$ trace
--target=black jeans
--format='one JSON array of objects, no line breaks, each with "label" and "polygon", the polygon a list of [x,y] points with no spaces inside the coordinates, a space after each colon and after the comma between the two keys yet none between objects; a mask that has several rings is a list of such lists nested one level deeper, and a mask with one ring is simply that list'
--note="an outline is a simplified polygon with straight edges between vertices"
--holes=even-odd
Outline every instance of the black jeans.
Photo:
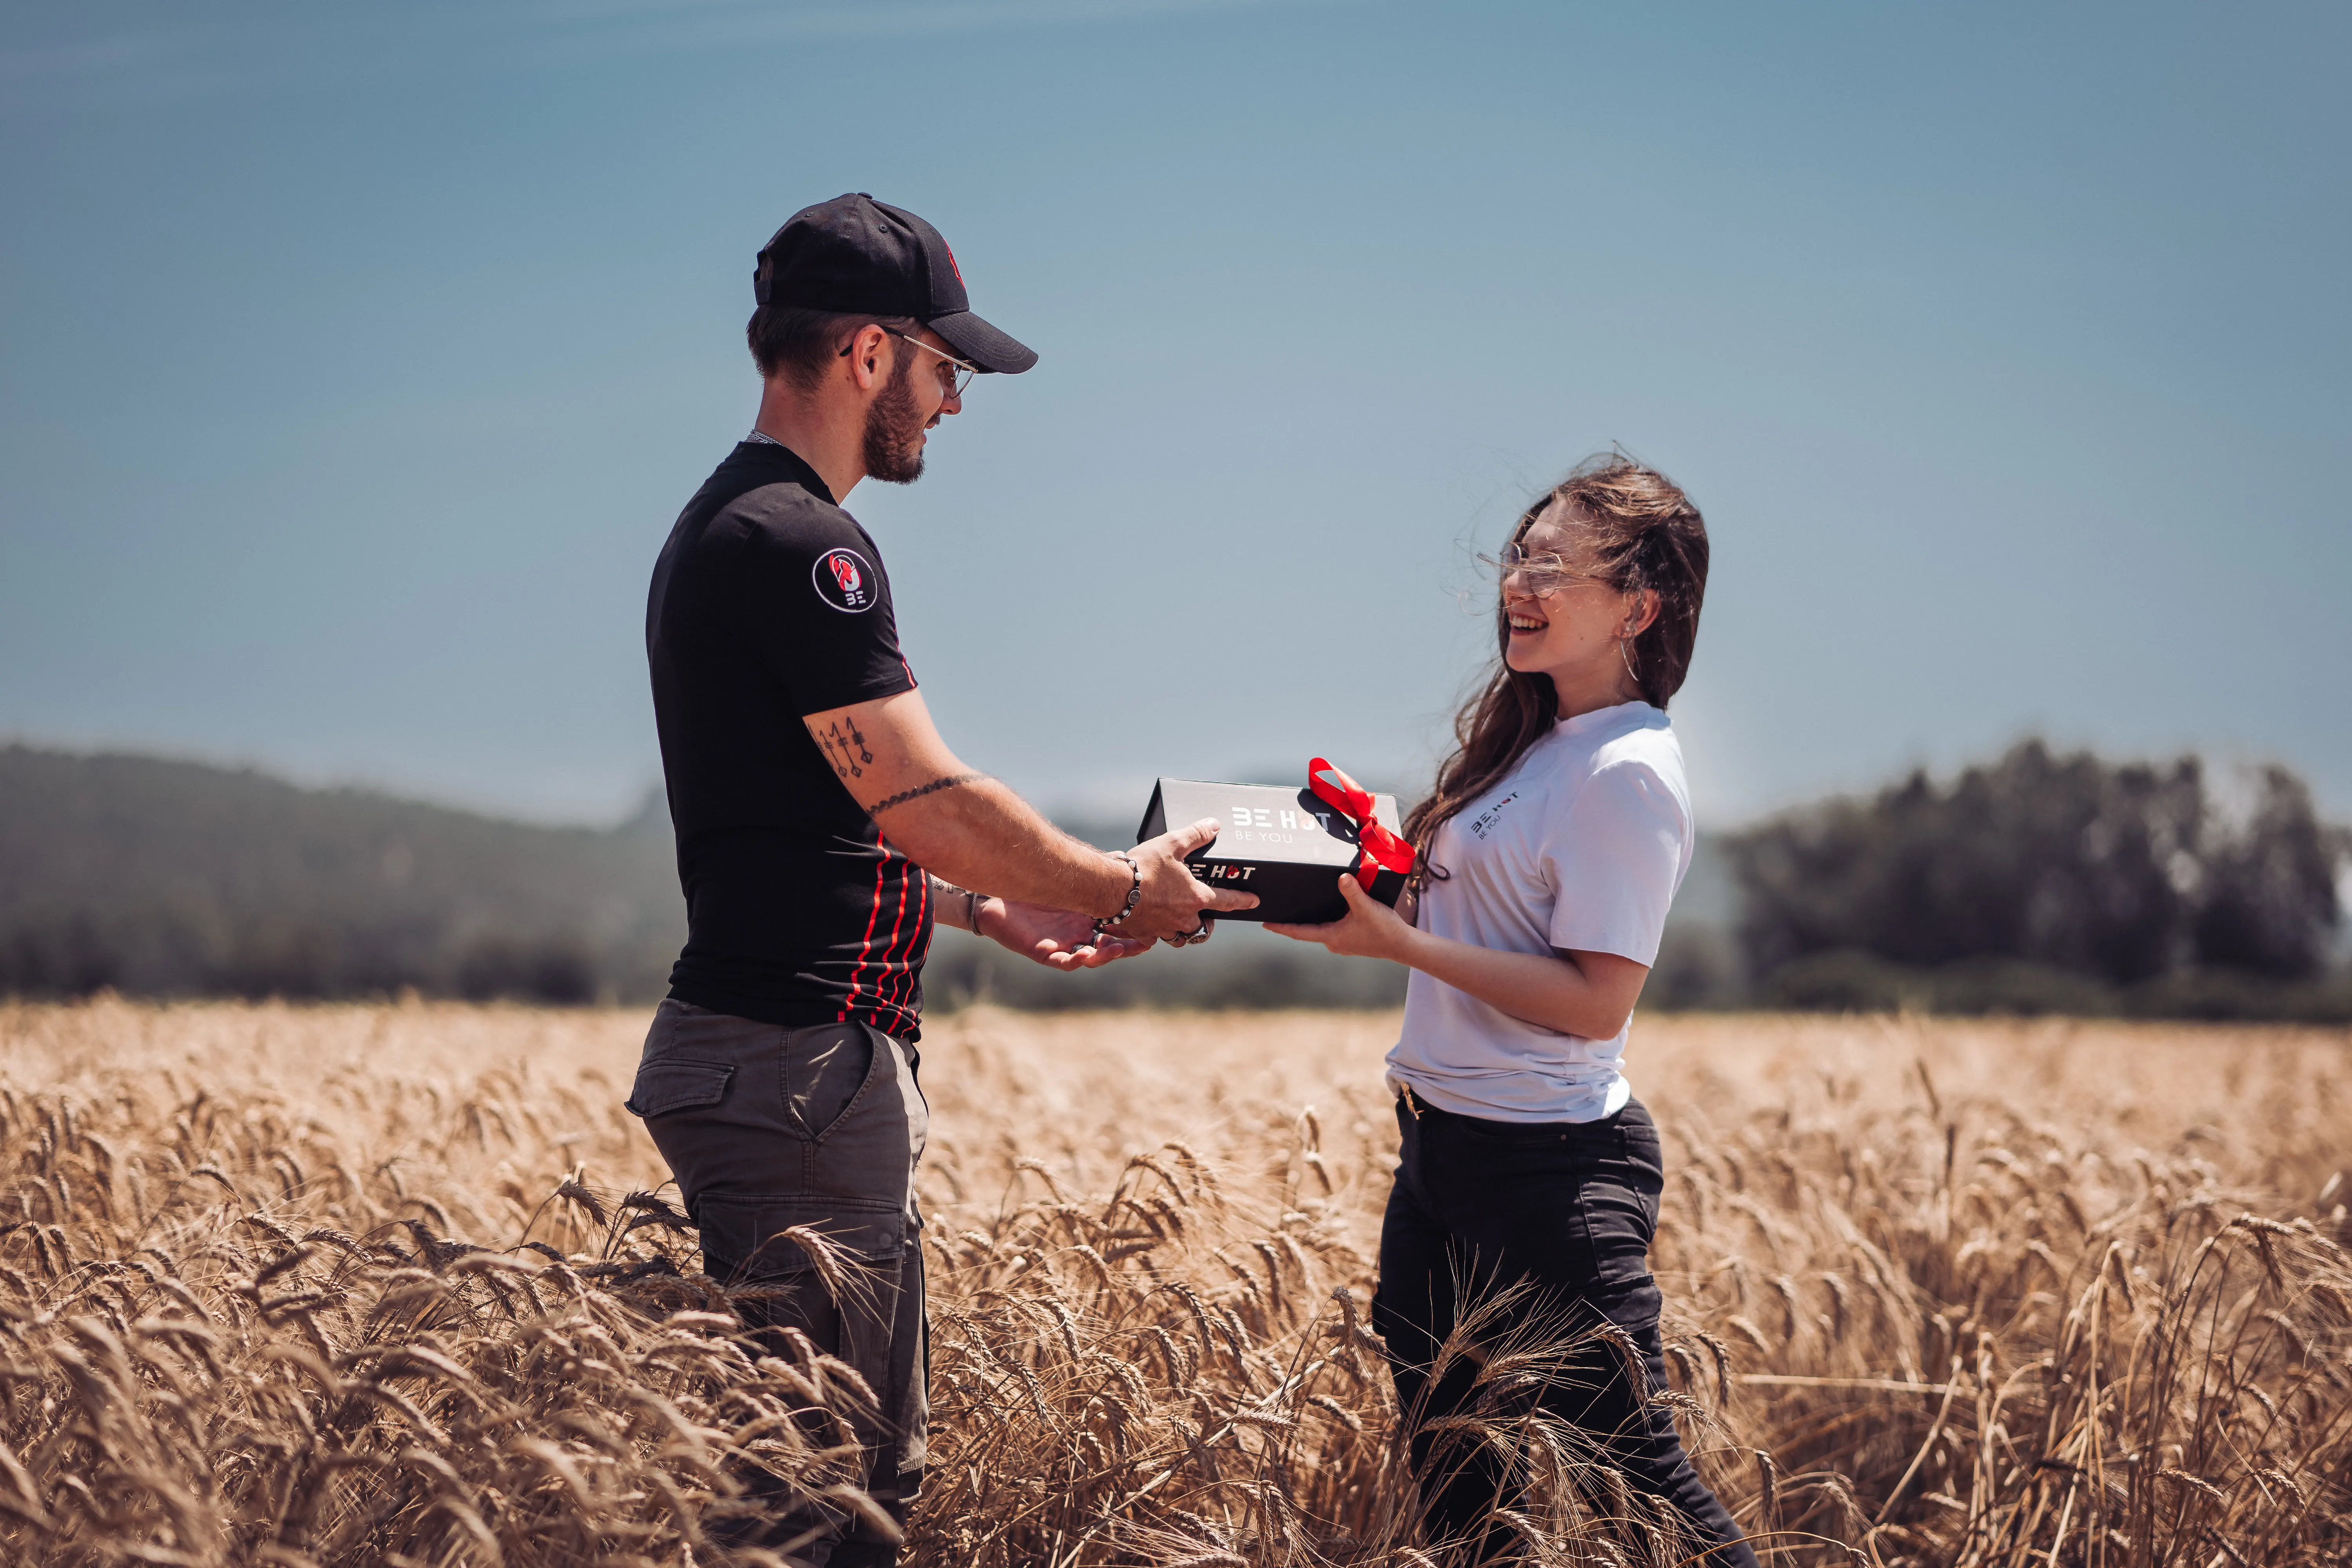
[{"label": "black jeans", "polygon": [[[1419,1422],[1410,1440],[1432,1542],[1454,1542],[1464,1561],[1487,1562],[1514,1549],[1513,1531],[1488,1520],[1496,1507],[1518,1507],[1527,1481],[1495,1447],[1434,1423],[1476,1409],[1506,1417],[1537,1406],[1587,1435],[1631,1489],[1670,1503],[1686,1523],[1696,1561],[1713,1568],[1755,1568],[1757,1559],[1724,1508],[1695,1473],[1666,1409],[1645,1395],[1667,1387],[1659,1325],[1661,1297],[1646,1263],[1663,1184],[1662,1152],[1654,1122],[1637,1101],[1608,1119],[1586,1123],[1511,1123],[1468,1117],[1400,1100],[1401,1162],[1383,1222],[1374,1319],[1387,1343],[1401,1408]],[[1478,1355],[1438,1364],[1440,1345],[1479,1301],[1517,1283],[1531,1287],[1480,1324],[1481,1345],[1537,1341],[1562,1357],[1515,1397],[1476,1388]],[[1591,1334],[1603,1320],[1623,1331],[1642,1366],[1638,1382],[1621,1351]]]},{"label": "black jeans", "polygon": [[[680,1186],[685,1208],[699,1227],[706,1270],[716,1279],[762,1288],[738,1306],[748,1328],[805,1332],[816,1348],[851,1364],[877,1395],[877,1419],[858,1422],[854,1436],[865,1453],[860,1485],[902,1528],[925,1466],[928,1363],[922,1268],[912,1178],[927,1136],[928,1111],[916,1080],[919,1054],[892,1037],[857,1022],[785,1029],[668,1000],[661,1005],[646,1039],[628,1109],[642,1118]],[[782,1545],[814,1532],[791,1557],[814,1568],[866,1568],[897,1561],[898,1546],[857,1514],[804,1505],[782,1508],[743,1544]],[[807,1226],[835,1242],[856,1274],[838,1300],[798,1244],[779,1235],[794,1225]]]}]

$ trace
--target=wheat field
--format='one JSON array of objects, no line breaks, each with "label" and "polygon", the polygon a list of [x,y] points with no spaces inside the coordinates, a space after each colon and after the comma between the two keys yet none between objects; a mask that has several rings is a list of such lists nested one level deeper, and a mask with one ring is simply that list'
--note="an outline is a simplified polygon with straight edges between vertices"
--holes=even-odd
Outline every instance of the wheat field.
[{"label": "wheat field", "polygon": [[[846,1367],[738,1332],[729,1295],[701,1277],[650,1142],[622,1110],[646,1015],[454,1006],[141,1005],[106,999],[72,1007],[0,1005],[0,1562],[71,1564],[709,1564],[783,1561],[727,1543],[757,1481],[857,1505],[835,1416],[864,1396]],[[1657,1248],[1678,1415],[1704,1470],[1771,1563],[1909,1564],[2322,1564],[2352,1559],[2352,1264],[2345,1254],[2352,1036],[2335,1030],[1687,1016],[1639,1021],[1628,1068],[1665,1132],[1669,1173]],[[908,1543],[918,1561],[951,1564],[1425,1565],[1367,1304],[1395,1135],[1378,1071],[1392,1015],[1014,1015],[978,1008],[935,1023],[922,1047],[934,1127],[922,1184],[932,1297],[933,1462]],[[1674,1538],[1560,1434],[1499,1417],[1477,1439],[1513,1447],[1540,1481],[1522,1517],[1532,1562],[1675,1563]],[[1541,1363],[1540,1345],[1484,1367],[1497,1388]]]}]

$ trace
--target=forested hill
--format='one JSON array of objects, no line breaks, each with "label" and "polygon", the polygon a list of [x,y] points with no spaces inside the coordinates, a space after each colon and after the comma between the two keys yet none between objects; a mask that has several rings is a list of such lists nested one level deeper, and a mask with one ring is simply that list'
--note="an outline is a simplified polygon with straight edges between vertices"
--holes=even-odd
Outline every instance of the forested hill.
[{"label": "forested hill", "polygon": [[[635,820],[611,831],[528,826],[356,789],[307,790],[256,772],[126,755],[80,755],[0,745],[0,995],[76,996],[109,986],[130,994],[357,997],[415,989],[428,995],[645,1003],[661,995],[685,931],[667,811],[656,795]],[[1023,1007],[1389,1005],[1402,998],[1402,972],[1372,961],[1342,959],[1242,926],[1228,926],[1213,945],[1074,976],[1055,973],[957,932],[941,931],[925,978],[934,1006],[981,995]],[[1080,836],[1108,846],[1132,841],[1123,824],[1069,823]]]},{"label": "forested hill", "polygon": [[656,797],[637,819],[614,831],[538,827],[353,789],[307,790],[255,772],[135,756],[68,754],[16,745],[0,748],[0,994],[78,994],[108,985],[131,994],[347,996],[415,987],[438,995],[521,995],[557,1001],[656,994],[684,933],[667,816]]}]

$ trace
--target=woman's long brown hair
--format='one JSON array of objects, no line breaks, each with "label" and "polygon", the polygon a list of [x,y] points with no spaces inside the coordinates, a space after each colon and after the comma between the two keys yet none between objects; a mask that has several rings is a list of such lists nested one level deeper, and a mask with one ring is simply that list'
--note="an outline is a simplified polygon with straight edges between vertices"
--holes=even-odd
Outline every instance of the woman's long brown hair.
[{"label": "woman's long brown hair", "polygon": [[[1509,536],[1515,545],[1545,511],[1556,506],[1588,542],[1597,574],[1621,593],[1655,592],[1658,614],[1633,641],[1628,656],[1642,699],[1663,710],[1684,682],[1691,660],[1708,572],[1709,546],[1703,519],[1685,493],[1665,477],[1618,452],[1589,458],[1523,512]],[[1409,812],[1402,831],[1419,853],[1421,876],[1445,877],[1428,858],[1432,843],[1443,824],[1505,777],[1558,720],[1557,693],[1549,676],[1513,671],[1501,655],[1508,645],[1508,623],[1498,592],[1496,616],[1498,658],[1482,689],[1463,706],[1455,720],[1456,750],[1440,769],[1431,794]]]}]

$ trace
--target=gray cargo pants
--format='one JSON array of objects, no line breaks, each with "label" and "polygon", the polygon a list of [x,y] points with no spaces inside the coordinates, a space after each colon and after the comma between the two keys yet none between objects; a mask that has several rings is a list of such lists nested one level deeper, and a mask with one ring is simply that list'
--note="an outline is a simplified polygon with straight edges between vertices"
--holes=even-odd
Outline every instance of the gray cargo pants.
[{"label": "gray cargo pants", "polygon": [[[627,1109],[644,1119],[700,1232],[706,1269],[715,1279],[762,1286],[762,1296],[741,1304],[748,1328],[796,1328],[863,1375],[880,1403],[879,1420],[857,1423],[867,1462],[862,1486],[901,1525],[922,1478],[928,1405],[923,1278],[912,1174],[925,1145],[929,1113],[916,1080],[919,1054],[889,1035],[858,1022],[782,1028],[666,999],[651,1025]],[[788,1509],[745,1543],[780,1546],[814,1529],[817,1537],[791,1554],[814,1568],[862,1568],[896,1562],[898,1549],[862,1518],[841,1510]],[[853,1289],[836,1300],[800,1246],[779,1234],[803,1225],[831,1237],[858,1266]]]}]

